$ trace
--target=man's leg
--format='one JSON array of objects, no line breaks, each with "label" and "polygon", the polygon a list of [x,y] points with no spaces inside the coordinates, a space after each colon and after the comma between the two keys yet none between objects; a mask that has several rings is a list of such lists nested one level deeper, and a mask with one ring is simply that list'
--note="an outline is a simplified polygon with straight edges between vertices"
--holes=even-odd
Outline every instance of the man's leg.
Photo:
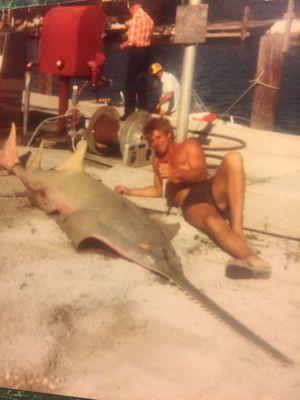
[{"label": "man's leg", "polygon": [[[138,75],[144,71],[148,65],[149,53],[149,48],[136,48],[134,47],[129,50],[129,58],[126,78],[125,85],[125,115],[126,117],[133,112],[134,112],[137,105],[137,98],[140,93],[138,93]],[[147,108],[147,95],[148,87],[143,85],[143,89],[142,108]]]},{"label": "man's leg", "polygon": [[214,205],[207,203],[200,203],[192,206],[185,211],[185,219],[192,225],[205,232],[226,252],[235,258],[227,263],[226,276],[233,278],[269,278],[271,274],[271,267],[269,263],[256,255],[246,241],[244,236],[233,230],[222,217],[217,209]]},{"label": "man's leg", "polygon": [[149,83],[148,79],[149,77],[150,55],[150,47],[140,48],[140,54],[139,71],[136,83],[137,101],[137,109],[147,110],[148,104],[148,99]]},{"label": "man's leg", "polygon": [[134,88],[135,82],[135,77],[132,70],[129,70],[129,65],[125,83],[124,96],[124,103],[125,101],[124,107],[125,105],[124,112],[124,116],[127,118],[131,113],[135,111],[135,101],[136,103],[135,96],[135,92]]},{"label": "man's leg", "polygon": [[129,49],[129,57],[127,69],[125,84],[124,96],[125,104],[124,116],[127,117],[133,112],[135,111],[136,105],[136,79],[139,72],[139,64],[140,60],[139,49],[133,47],[133,48]]},{"label": "man's leg", "polygon": [[[204,230],[213,238],[217,241],[221,248],[238,260],[231,260],[227,267],[227,272],[235,274],[244,269],[248,269],[256,277],[270,277],[270,263],[257,256],[247,243],[243,233],[243,214],[245,187],[245,177],[242,157],[238,152],[227,153],[213,178],[212,188],[213,196],[218,209],[213,210],[214,206],[212,203],[209,208],[200,210],[201,203],[198,209],[192,207],[188,211],[187,216],[191,222],[196,221],[199,228]],[[229,211],[230,217],[230,227],[218,212],[220,211]]]},{"label": "man's leg", "polygon": [[231,256],[242,259],[246,259],[254,254],[252,250],[248,245],[243,237],[238,233],[234,232],[224,219],[222,217],[214,205],[206,203],[199,203],[188,208],[185,213],[185,219],[192,225],[208,234],[223,250],[231,255]]},{"label": "man's leg", "polygon": [[243,213],[244,205],[245,183],[245,177],[242,156],[236,152],[226,154],[213,179],[213,184],[212,189],[214,198],[217,205],[222,211],[229,211],[230,219],[230,225],[233,231],[243,237]]}]

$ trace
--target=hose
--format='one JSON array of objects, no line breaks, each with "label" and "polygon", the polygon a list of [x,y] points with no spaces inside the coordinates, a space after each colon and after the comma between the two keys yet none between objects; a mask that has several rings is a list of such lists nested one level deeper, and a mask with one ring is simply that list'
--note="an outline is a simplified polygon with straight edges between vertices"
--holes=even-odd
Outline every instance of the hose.
[{"label": "hose", "polygon": [[298,237],[287,235],[280,234],[273,232],[267,232],[267,231],[254,228],[247,227],[243,227],[243,229],[247,231],[254,232],[261,234],[262,234],[279,238],[295,241],[300,242],[300,238]]},{"label": "hose", "polygon": [[67,116],[64,114],[62,115],[60,115],[52,117],[47,118],[42,121],[37,127],[34,131],[31,137],[28,141],[26,145],[29,146],[30,146],[33,140],[37,134],[42,125],[43,125],[47,122],[52,120],[61,119],[59,118],[64,118]]}]

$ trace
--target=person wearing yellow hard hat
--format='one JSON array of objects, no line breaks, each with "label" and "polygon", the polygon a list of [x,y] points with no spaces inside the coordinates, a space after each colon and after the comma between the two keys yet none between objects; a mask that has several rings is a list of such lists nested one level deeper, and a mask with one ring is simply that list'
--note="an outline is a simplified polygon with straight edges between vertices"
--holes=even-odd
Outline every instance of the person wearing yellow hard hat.
[{"label": "person wearing yellow hard hat", "polygon": [[180,85],[176,77],[172,73],[164,71],[163,67],[157,62],[152,64],[150,68],[150,72],[154,78],[160,81],[162,86],[161,90],[161,94],[158,102],[155,107],[157,112],[161,115],[166,115],[170,114],[176,110],[178,105],[180,89]]}]

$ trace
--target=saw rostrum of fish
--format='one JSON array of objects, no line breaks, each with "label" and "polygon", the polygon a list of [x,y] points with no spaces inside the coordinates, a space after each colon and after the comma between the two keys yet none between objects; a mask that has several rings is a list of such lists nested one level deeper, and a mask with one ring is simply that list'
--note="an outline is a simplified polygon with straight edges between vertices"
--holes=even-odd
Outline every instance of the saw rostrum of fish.
[{"label": "saw rostrum of fish", "polygon": [[236,331],[273,357],[286,364],[293,364],[293,361],[243,324],[216,303],[202,290],[196,287],[186,279],[179,259],[166,233],[156,221],[150,218],[144,210],[84,172],[83,161],[87,146],[86,141],[79,141],[75,152],[59,166],[50,170],[41,170],[40,165],[42,150],[42,145],[29,160],[25,169],[20,163],[16,147],[16,130],[13,123],[10,135],[0,153],[0,166],[14,173],[22,182],[28,190],[28,196],[33,205],[38,207],[47,213],[59,213],[57,219],[59,224],[69,237],[76,249],[82,248],[90,240],[97,241],[123,257],[162,276],[177,286]]}]

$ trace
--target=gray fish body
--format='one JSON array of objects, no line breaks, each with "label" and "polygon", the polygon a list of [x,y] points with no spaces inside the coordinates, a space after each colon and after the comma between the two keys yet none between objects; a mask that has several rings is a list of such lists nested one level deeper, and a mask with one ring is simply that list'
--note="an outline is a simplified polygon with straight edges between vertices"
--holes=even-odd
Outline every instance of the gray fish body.
[{"label": "gray fish body", "polygon": [[81,247],[84,241],[95,239],[109,247],[122,256],[158,273],[175,282],[182,276],[182,270],[180,262],[170,241],[159,225],[147,215],[144,210],[84,172],[60,172],[53,170],[28,173],[24,170],[18,175],[29,191],[28,195],[32,203],[48,213],[57,211],[62,214],[57,221],[70,238],[77,249]]}]

